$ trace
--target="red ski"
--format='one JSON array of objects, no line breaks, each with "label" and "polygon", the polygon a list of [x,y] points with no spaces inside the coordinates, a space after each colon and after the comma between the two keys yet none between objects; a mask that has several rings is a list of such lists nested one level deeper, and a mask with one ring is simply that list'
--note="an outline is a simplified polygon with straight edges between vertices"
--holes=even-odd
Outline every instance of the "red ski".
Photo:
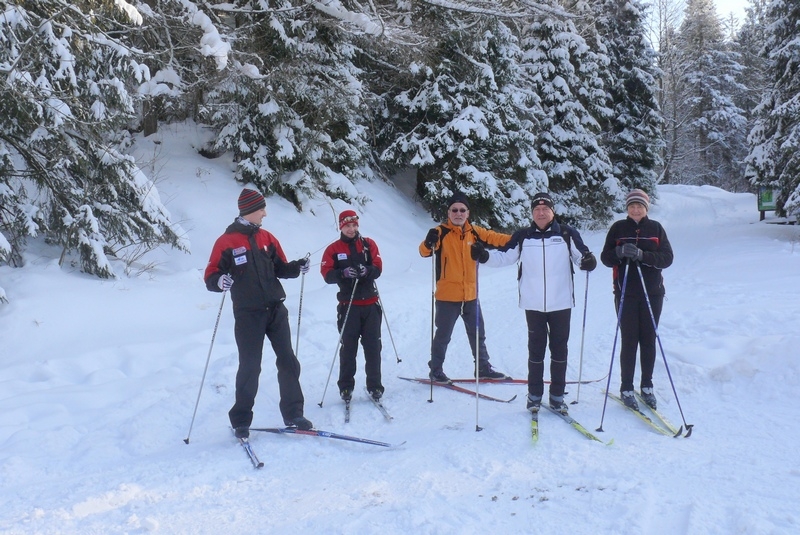
[{"label": "red ski", "polygon": [[[429,385],[433,384],[434,385],[470,395],[475,396],[476,392],[472,390],[453,384],[448,384],[433,382],[429,379],[425,378],[418,378],[398,377],[401,379],[422,384]],[[509,403],[518,397],[515,395],[509,399],[504,399],[498,398],[477,392],[478,398],[486,400],[504,403]]]},{"label": "red ski", "polygon": [[[486,384],[527,384],[527,379],[518,379],[510,378],[508,379],[480,379],[479,383]],[[603,381],[608,377],[606,376],[597,379],[576,381],[566,381],[565,384],[588,384]],[[460,378],[458,379],[451,379],[452,382],[460,384],[465,383],[475,383],[475,378]],[[549,384],[552,382],[545,379],[544,384]]]}]

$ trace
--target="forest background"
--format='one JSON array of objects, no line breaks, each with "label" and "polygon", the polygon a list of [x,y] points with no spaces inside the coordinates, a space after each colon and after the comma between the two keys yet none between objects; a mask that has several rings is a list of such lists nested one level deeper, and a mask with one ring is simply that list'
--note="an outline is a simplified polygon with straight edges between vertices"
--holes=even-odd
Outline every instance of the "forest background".
[{"label": "forest background", "polygon": [[435,0],[355,1],[251,0],[194,2],[187,0],[42,0],[0,3],[0,190],[0,263],[20,267],[27,242],[36,237],[61,248],[61,260],[102,278],[115,276],[111,258],[131,265],[149,250],[164,244],[187,250],[185,233],[158,199],[158,172],[143,172],[129,152],[134,134],[150,135],[167,123],[193,121],[214,134],[198,152],[212,159],[228,152],[235,161],[234,179],[290,201],[299,211],[310,209],[310,199],[337,199],[359,206],[370,200],[353,185],[361,179],[386,180],[411,174],[414,194],[438,218],[442,200],[458,189],[472,198],[472,220],[501,230],[529,224],[529,197],[540,189],[552,192],[560,219],[588,229],[605,227],[631,187],[646,189],[657,203],[657,184],[711,185],[733,191],[774,190],[777,216],[794,217],[800,209],[800,4],[784,0],[749,0],[743,21],[731,14],[721,18],[712,0],[541,0]]}]

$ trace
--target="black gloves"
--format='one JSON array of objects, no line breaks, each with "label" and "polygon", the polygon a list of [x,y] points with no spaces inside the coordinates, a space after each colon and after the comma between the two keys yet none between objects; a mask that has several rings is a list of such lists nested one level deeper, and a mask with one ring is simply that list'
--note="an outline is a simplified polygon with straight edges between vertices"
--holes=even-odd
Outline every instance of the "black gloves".
[{"label": "black gloves", "polygon": [[617,257],[621,259],[629,259],[635,261],[641,262],[643,257],[643,252],[637,247],[633,244],[627,243],[620,246],[616,246],[615,250]]},{"label": "black gloves", "polygon": [[295,261],[299,266],[300,268],[300,272],[301,274],[305,274],[309,272],[310,268],[310,263],[309,259],[304,257]]},{"label": "black gloves", "polygon": [[342,271],[342,277],[348,279],[365,278],[370,272],[370,268],[362,264],[356,265],[358,266],[344,268]]},{"label": "black gloves", "polygon": [[433,250],[435,246],[439,239],[439,232],[437,228],[433,228],[428,231],[425,239],[424,244],[428,249]]},{"label": "black gloves", "polygon": [[489,253],[481,242],[477,241],[471,245],[470,251],[470,255],[472,259],[477,261],[483,263],[487,262],[489,258]]},{"label": "black gloves", "polygon": [[585,271],[590,272],[594,270],[597,265],[597,261],[594,255],[590,252],[586,252],[582,257],[580,262],[579,269]]}]

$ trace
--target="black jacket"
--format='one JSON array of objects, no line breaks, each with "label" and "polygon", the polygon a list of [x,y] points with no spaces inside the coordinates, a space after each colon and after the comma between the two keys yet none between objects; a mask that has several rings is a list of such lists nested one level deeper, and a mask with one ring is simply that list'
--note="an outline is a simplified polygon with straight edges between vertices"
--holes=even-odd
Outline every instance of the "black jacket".
[{"label": "black jacket", "polygon": [[[614,223],[609,229],[601,255],[601,262],[608,267],[613,268],[613,282],[615,296],[620,296],[623,283],[629,263],[627,259],[620,259],[616,253],[616,247],[631,242],[644,252],[640,265],[648,295],[657,296],[663,296],[665,292],[661,270],[670,266],[673,261],[673,252],[665,231],[660,223],[645,216],[637,223],[629,217]],[[641,281],[637,270],[633,268],[628,276],[626,287],[626,295],[643,295]]]}]

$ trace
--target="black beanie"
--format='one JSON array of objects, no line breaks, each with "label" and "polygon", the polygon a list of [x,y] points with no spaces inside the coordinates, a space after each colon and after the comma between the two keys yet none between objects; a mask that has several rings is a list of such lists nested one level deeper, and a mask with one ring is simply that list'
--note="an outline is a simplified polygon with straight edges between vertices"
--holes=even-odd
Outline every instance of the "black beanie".
[{"label": "black beanie", "polygon": [[465,205],[469,210],[469,204],[467,198],[462,192],[456,192],[448,199],[447,204],[448,210],[450,206],[456,203],[460,203]]},{"label": "black beanie", "polygon": [[552,210],[554,210],[554,203],[551,197],[548,193],[540,192],[535,194],[531,202],[531,207],[532,209],[539,205],[544,205],[548,206]]}]

